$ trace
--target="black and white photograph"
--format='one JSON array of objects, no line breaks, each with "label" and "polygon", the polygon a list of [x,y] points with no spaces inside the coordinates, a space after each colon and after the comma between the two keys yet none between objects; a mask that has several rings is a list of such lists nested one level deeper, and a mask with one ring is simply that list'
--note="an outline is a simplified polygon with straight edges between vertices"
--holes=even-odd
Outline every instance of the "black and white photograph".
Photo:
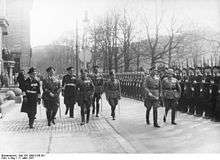
[{"label": "black and white photograph", "polygon": [[110,159],[131,159],[134,155],[138,159],[162,158],[166,155],[201,155],[199,159],[208,158],[220,153],[220,0],[0,0],[0,159],[61,159],[81,159],[74,156],[82,156],[86,159],[100,159],[94,155]]}]

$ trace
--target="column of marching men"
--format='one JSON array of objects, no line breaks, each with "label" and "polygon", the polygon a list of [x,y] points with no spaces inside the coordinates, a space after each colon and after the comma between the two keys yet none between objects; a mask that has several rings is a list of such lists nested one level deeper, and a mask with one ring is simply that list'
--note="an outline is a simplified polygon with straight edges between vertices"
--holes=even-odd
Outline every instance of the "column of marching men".
[{"label": "column of marching men", "polygon": [[94,66],[92,74],[88,74],[88,70],[81,70],[79,78],[74,75],[74,68],[72,67],[67,68],[68,74],[63,77],[62,84],[60,82],[55,76],[55,68],[50,67],[46,70],[47,76],[41,79],[43,83],[42,86],[43,90],[42,97],[39,89],[40,85],[39,81],[36,77],[36,69],[31,67],[28,73],[30,77],[25,80],[25,87],[21,87],[23,91],[24,95],[21,111],[28,113],[30,128],[33,128],[37,105],[42,99],[43,105],[46,109],[46,113],[49,127],[51,123],[55,124],[55,118],[60,102],[60,91],[64,97],[64,103],[66,107],[66,111],[65,114],[69,114],[70,119],[74,117],[74,107],[77,102],[81,109],[81,126],[89,122],[90,112],[90,107],[92,108],[91,112],[97,117],[99,117],[101,96],[105,91],[106,98],[111,108],[111,115],[114,121],[115,117],[115,109],[121,96],[143,101],[146,108],[146,123],[150,125],[150,112],[153,107],[153,123],[155,127],[160,127],[158,123],[157,124],[158,115],[157,111],[158,107],[165,107],[163,121],[166,122],[166,117],[169,110],[171,110],[171,124],[176,125],[175,118],[176,111],[202,117],[216,121],[220,121],[220,66],[209,66],[192,68],[190,67],[180,69],[177,67],[167,68],[163,66],[154,67],[150,68],[148,73],[141,72],[131,73],[132,72],[115,74],[112,70],[107,74],[102,74],[98,72],[98,66]]},{"label": "column of marching men", "polygon": [[40,89],[41,85],[40,80],[37,76],[36,68],[30,68],[28,72],[29,76],[24,82],[24,85],[18,87],[22,88],[23,94],[23,100],[21,108],[21,112],[27,113],[29,121],[29,128],[34,128],[34,120],[36,119],[37,109],[37,104],[40,104],[42,99],[43,106],[46,108],[47,125],[51,127],[51,124],[55,125],[56,115],[60,106],[60,92],[63,95],[66,108],[65,114],[67,115],[69,113],[69,118],[74,118],[74,107],[77,102],[79,107],[80,105],[81,121],[80,125],[84,125],[89,122],[90,118],[90,108],[92,105],[92,113],[99,117],[100,109],[100,102],[101,96],[105,91],[106,98],[108,102],[111,107],[111,115],[113,120],[115,120],[115,110],[121,95],[120,82],[116,79],[114,71],[109,71],[109,78],[104,80],[102,74],[98,73],[98,66],[94,66],[94,70],[93,74],[89,74],[87,70],[81,69],[79,78],[74,75],[74,67],[68,67],[67,70],[68,74],[63,77],[62,82],[55,76],[55,67],[50,67],[46,69],[47,76],[41,79],[42,83],[42,94]]}]

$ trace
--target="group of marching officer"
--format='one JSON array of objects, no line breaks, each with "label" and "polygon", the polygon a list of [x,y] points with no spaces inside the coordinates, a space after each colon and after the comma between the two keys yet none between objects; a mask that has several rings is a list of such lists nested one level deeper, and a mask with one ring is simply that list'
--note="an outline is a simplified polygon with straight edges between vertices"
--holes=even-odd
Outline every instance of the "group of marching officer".
[{"label": "group of marching officer", "polygon": [[49,127],[51,123],[55,124],[55,118],[60,102],[59,96],[61,91],[64,98],[64,103],[66,106],[66,110],[65,114],[69,114],[70,118],[74,118],[74,107],[77,102],[81,109],[81,126],[89,122],[90,114],[90,106],[92,106],[92,113],[99,117],[101,96],[105,90],[105,92],[107,101],[111,107],[111,115],[114,121],[115,117],[115,109],[118,104],[118,100],[121,98],[121,94],[128,97],[144,101],[144,105],[146,108],[146,123],[150,124],[149,116],[151,108],[153,108],[153,123],[155,127],[160,127],[157,122],[158,116],[157,109],[161,106],[165,107],[163,121],[166,122],[166,117],[169,110],[171,110],[171,123],[176,126],[175,115],[177,110],[191,115],[200,116],[205,118],[209,118],[215,121],[220,121],[220,66],[209,67],[209,66],[192,68],[188,67],[181,70],[177,68],[151,67],[148,74],[138,73],[123,73],[115,75],[114,71],[110,71],[108,76],[105,77],[98,72],[98,66],[94,66],[92,75],[86,70],[81,69],[79,78],[75,76],[73,67],[67,68],[67,74],[63,77],[62,84],[60,82],[55,76],[55,68],[51,67],[47,68],[47,76],[42,79],[42,85],[43,93],[41,97],[40,83],[36,75],[36,68],[30,68],[28,72],[29,76],[25,81],[23,89],[24,96],[21,111],[27,113],[29,118],[29,125],[32,129],[35,117],[37,104],[43,100],[43,104],[46,109],[46,113]]},{"label": "group of marching officer", "polygon": [[80,75],[78,78],[74,73],[74,67],[68,67],[67,70],[68,73],[63,77],[62,84],[59,79],[55,77],[55,67],[50,67],[46,69],[47,75],[46,77],[42,78],[42,88],[43,92],[41,95],[41,84],[39,78],[37,78],[36,68],[30,68],[28,72],[29,76],[24,82],[23,97],[23,101],[21,111],[27,113],[29,120],[29,127],[33,128],[35,117],[37,113],[37,104],[40,104],[42,98],[43,102],[43,105],[46,109],[46,113],[48,125],[55,124],[56,115],[58,110],[60,106],[60,95],[61,91],[64,98],[64,103],[66,107],[65,115],[69,113],[70,118],[74,118],[74,107],[77,102],[81,109],[81,125],[84,125],[85,123],[89,123],[90,113],[90,107],[92,104],[92,114],[96,114],[96,117],[99,117],[101,94],[102,95],[104,91],[108,102],[111,107],[111,115],[114,121],[115,119],[115,110],[121,95],[120,82],[116,79],[114,71],[109,71],[109,79],[104,80],[102,75],[98,71],[98,66],[94,66],[94,70],[92,74],[89,74],[87,70],[83,69],[80,70]]}]

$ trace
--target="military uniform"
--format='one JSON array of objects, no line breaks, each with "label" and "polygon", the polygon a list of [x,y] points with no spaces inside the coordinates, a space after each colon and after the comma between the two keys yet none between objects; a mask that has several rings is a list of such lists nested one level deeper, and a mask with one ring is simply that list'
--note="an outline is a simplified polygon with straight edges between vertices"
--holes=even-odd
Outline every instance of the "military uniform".
[{"label": "military uniform", "polygon": [[[164,122],[166,122],[166,117],[169,110],[170,108],[171,110],[171,120],[172,124],[176,124],[175,121],[175,117],[176,107],[178,103],[178,99],[180,98],[181,93],[181,89],[179,83],[177,79],[173,77],[169,78],[170,77],[167,77],[163,79],[161,83],[162,83],[162,92],[164,100],[165,107],[165,111]],[[168,74],[171,74],[171,71],[169,71],[170,73]]]},{"label": "military uniform", "polygon": [[[212,107],[212,101],[211,103],[212,97],[212,85],[213,81],[212,83],[213,79],[212,76],[209,74],[205,76],[205,80],[203,80],[203,84],[202,93],[201,92],[203,100],[202,103],[203,101],[202,105],[204,106],[205,118],[212,118],[213,115],[212,110],[213,110]],[[208,69],[209,69],[209,67],[205,68]]]},{"label": "military uniform", "polygon": [[201,96],[202,82],[203,78],[202,74],[199,73],[201,72],[197,71],[198,72],[200,72],[196,75],[194,80],[193,82],[193,86],[195,90],[194,93],[195,110],[196,116],[202,116],[203,112],[202,106],[201,103],[200,94]]},{"label": "military uniform", "polygon": [[[25,80],[24,85],[24,96],[22,105],[21,110],[21,112],[24,112],[28,114],[29,122],[29,127],[32,128],[33,128],[34,121],[37,111],[37,103],[40,102],[40,84],[38,80],[34,77],[29,77]],[[31,70],[32,73],[34,69],[30,69],[29,74]]]},{"label": "military uniform", "polygon": [[59,97],[61,89],[61,85],[59,80],[56,77],[52,76],[47,76],[43,81],[43,92],[42,97],[44,106],[46,109],[46,113],[48,122],[48,126],[50,126],[51,121],[54,125],[55,124],[54,120],[57,112],[60,105],[60,97]]},{"label": "military uniform", "polygon": [[120,84],[119,80],[116,79],[112,80],[111,79],[107,81],[104,85],[104,89],[106,94],[106,98],[108,102],[111,107],[111,116],[113,117],[113,121],[115,118],[115,111],[117,104],[118,106],[118,101],[121,97],[121,93]]},{"label": "military uniform", "polygon": [[92,105],[93,107],[92,112],[94,115],[96,110],[96,117],[98,117],[100,107],[99,102],[101,98],[101,96],[103,92],[103,87],[104,83],[103,76],[100,74],[99,73],[97,74],[94,73],[91,77],[93,83],[95,88],[94,87],[94,91],[95,89],[92,101]]},{"label": "military uniform", "polygon": [[[220,74],[215,73],[214,80],[214,84],[212,90],[213,91],[212,94],[212,103],[213,107],[214,119],[216,121],[220,121]],[[219,71],[216,71],[220,73],[220,66],[216,66],[213,68],[218,70]]]},{"label": "military uniform", "polygon": [[92,102],[92,98],[94,93],[94,85],[92,81],[89,77],[82,77],[82,76],[78,79],[77,84],[77,92],[78,90],[77,99],[78,104],[81,108],[81,125],[84,125],[85,123],[85,114],[87,114],[86,121],[87,124],[89,122],[90,112],[90,107]]},{"label": "military uniform", "polygon": [[149,124],[150,124],[149,118],[149,114],[152,107],[153,107],[153,115],[154,125],[155,127],[159,127],[157,121],[157,107],[159,106],[159,102],[160,86],[160,82],[159,77],[153,76],[146,76],[145,81],[143,87],[144,87],[145,95],[145,99],[144,104],[147,109],[146,112],[146,123]]},{"label": "military uniform", "polygon": [[179,100],[180,111],[184,113],[186,113],[188,111],[187,104],[188,104],[187,101],[187,89],[186,87],[188,79],[185,71],[187,70],[185,69],[184,68],[183,74],[180,81],[181,92],[181,96]]},{"label": "military uniform", "polygon": [[76,102],[77,93],[76,84],[76,80],[77,82],[75,75],[72,75],[68,74],[64,76],[62,82],[63,91],[64,101],[65,106],[66,104],[67,112],[69,109],[69,115],[72,119],[74,116],[74,106]]}]

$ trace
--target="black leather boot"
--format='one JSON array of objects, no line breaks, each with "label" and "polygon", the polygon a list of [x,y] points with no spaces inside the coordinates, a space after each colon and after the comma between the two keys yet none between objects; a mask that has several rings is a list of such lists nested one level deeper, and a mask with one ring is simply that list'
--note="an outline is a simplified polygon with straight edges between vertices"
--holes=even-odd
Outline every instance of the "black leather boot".
[{"label": "black leather boot", "polygon": [[149,125],[150,124],[149,117],[150,110],[148,108],[146,111],[146,123]]},{"label": "black leather boot", "polygon": [[154,127],[159,128],[160,127],[157,122],[157,110],[155,108],[153,111],[153,117],[154,123]]},{"label": "black leather boot", "polygon": [[172,109],[171,114],[171,122],[173,125],[177,125],[177,123],[175,121],[175,109]]}]

